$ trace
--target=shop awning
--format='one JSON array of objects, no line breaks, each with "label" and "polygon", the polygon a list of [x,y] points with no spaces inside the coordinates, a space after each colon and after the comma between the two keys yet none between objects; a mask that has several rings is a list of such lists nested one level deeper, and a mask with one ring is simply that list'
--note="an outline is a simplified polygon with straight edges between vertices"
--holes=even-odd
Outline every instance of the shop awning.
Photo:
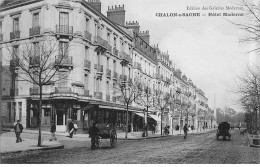
[{"label": "shop awning", "polygon": [[142,113],[134,113],[137,115],[141,117],[144,117],[144,114]]},{"label": "shop awning", "polygon": [[149,113],[149,117],[150,117],[156,121],[159,122],[161,122],[161,120],[158,116],[150,114]]}]

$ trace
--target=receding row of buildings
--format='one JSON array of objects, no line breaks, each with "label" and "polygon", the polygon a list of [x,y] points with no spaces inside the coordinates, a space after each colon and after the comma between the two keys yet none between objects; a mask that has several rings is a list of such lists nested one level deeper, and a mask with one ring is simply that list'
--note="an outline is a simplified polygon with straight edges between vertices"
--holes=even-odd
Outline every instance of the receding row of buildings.
[{"label": "receding row of buildings", "polygon": [[118,130],[125,130],[126,122],[126,106],[121,97],[114,94],[111,85],[122,77],[129,81],[138,78],[142,84],[148,91],[151,99],[157,91],[171,95],[171,105],[166,105],[163,114],[156,104],[149,105],[148,112],[144,104],[135,101],[130,104],[128,117],[131,131],[137,131],[143,128],[144,116],[149,126],[155,123],[159,127],[168,125],[172,128],[187,123],[196,129],[200,129],[204,126],[212,126],[212,111],[208,106],[208,100],[203,91],[194,85],[192,81],[183,74],[180,69],[175,69],[168,53],[160,50],[158,45],[151,45],[149,31],[140,31],[140,24],[136,21],[126,22],[124,5],[108,7],[107,16],[101,14],[101,2],[97,0],[22,0],[6,0],[1,3],[0,24],[1,91],[1,121],[4,126],[12,126],[16,120],[20,120],[25,128],[37,128],[37,123],[39,88],[32,83],[19,79],[23,72],[10,56],[10,50],[19,53],[19,49],[24,45],[30,43],[34,46],[48,38],[58,42],[60,47],[71,46],[64,59],[66,63],[58,68],[57,76],[65,76],[63,80],[57,81],[43,87],[43,97],[41,125],[49,130],[50,122],[55,122],[58,131],[66,131],[67,120],[71,119],[78,124],[80,131],[86,131],[94,120],[100,125],[105,125],[109,123],[116,123]]}]

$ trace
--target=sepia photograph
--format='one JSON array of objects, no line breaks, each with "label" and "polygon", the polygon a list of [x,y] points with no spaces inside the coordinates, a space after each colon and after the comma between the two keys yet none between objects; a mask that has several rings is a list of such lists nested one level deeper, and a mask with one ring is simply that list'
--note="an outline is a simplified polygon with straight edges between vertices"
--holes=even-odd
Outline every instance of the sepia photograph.
[{"label": "sepia photograph", "polygon": [[260,0],[0,0],[0,164],[57,164],[68,164],[147,165],[186,164],[191,165],[260,164]]}]

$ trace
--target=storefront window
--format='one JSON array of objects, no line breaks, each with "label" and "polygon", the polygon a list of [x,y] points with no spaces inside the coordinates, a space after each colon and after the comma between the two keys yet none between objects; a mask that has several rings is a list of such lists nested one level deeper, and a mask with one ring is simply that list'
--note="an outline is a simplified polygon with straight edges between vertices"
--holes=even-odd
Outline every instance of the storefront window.
[{"label": "storefront window", "polygon": [[44,115],[45,117],[50,116],[50,108],[45,108],[44,111]]}]

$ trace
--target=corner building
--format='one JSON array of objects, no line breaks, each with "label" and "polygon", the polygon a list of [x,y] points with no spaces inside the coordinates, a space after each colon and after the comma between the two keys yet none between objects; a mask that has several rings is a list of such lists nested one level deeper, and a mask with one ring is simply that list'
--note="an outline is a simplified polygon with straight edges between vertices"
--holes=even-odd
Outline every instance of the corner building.
[{"label": "corner building", "polygon": [[[57,131],[66,131],[68,119],[72,119],[78,124],[80,131],[88,129],[92,121],[98,121],[99,126],[105,126],[111,123],[116,123],[119,130],[125,128],[126,118],[125,107],[121,98],[113,95],[113,82],[121,78],[132,79],[132,66],[133,38],[101,13],[101,3],[99,0],[81,1],[40,0],[10,1],[7,0],[1,4],[0,24],[2,30],[0,47],[3,58],[2,63],[4,68],[12,73],[12,77],[5,75],[2,79],[2,88],[3,101],[1,107],[3,121],[5,126],[12,126],[16,120],[21,120],[22,124],[27,128],[37,128],[37,113],[39,94],[39,89],[33,84],[20,81],[18,76],[21,75],[21,69],[14,64],[8,55],[7,45],[14,49],[18,50],[24,43],[39,43],[45,36],[54,39],[58,42],[60,47],[68,46],[66,61],[66,65],[59,68],[58,77],[64,77],[67,79],[43,87],[42,123],[43,129],[48,129],[52,120],[57,124]],[[135,107],[130,107],[130,111],[137,111]],[[132,117],[130,112],[129,122],[132,122]]]}]

